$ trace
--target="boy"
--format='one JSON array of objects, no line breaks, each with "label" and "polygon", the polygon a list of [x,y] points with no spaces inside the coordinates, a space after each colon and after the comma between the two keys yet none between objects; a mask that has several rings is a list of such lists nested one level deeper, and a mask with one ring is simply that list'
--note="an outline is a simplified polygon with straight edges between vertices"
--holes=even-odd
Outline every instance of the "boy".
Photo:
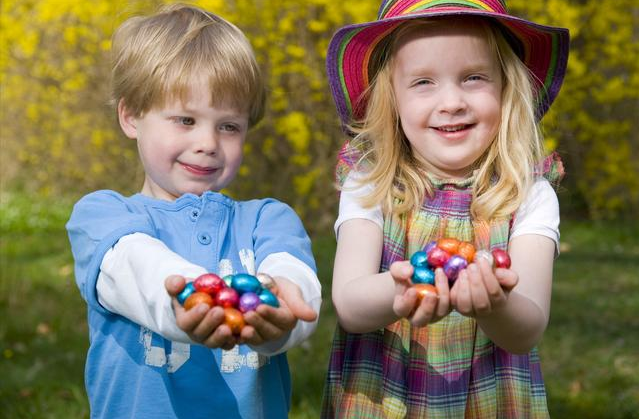
[{"label": "boy", "polygon": [[[263,117],[264,86],[252,49],[238,28],[214,15],[194,7],[175,4],[153,16],[128,19],[113,35],[113,99],[124,135],[135,140],[146,175],[141,192],[127,198],[113,191],[96,191],[78,201],[67,225],[74,258],[78,286],[88,305],[90,340],[85,379],[93,417],[170,418],[183,417],[286,418],[290,405],[290,379],[285,351],[310,335],[315,327],[322,296],[309,241],[300,220],[288,206],[272,199],[238,202],[217,192],[232,182],[240,165],[246,132]],[[256,311],[244,314],[248,325],[237,338],[223,322],[222,308],[202,305],[185,312],[174,300],[186,280],[207,272],[222,274],[263,272],[275,277],[281,308],[260,305]]]}]

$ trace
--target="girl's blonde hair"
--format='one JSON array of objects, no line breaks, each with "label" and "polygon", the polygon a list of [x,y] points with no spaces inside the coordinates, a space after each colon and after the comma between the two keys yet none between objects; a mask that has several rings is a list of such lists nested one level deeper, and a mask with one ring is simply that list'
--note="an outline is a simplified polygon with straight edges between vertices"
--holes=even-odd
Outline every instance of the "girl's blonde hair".
[{"label": "girl's blonde hair", "polygon": [[146,17],[133,17],[124,22],[114,33],[112,43],[112,101],[115,106],[121,99],[130,111],[138,117],[153,108],[166,105],[168,101],[179,99],[186,102],[192,83],[203,82],[209,87],[212,105],[224,105],[248,112],[250,126],[256,124],[263,117],[265,102],[265,86],[253,51],[248,40],[238,28],[229,22],[213,14],[192,6],[175,4],[161,9],[157,14]]},{"label": "girl's blonde hair", "polygon": [[[483,20],[455,18],[483,29],[490,48],[499,62],[503,79],[501,119],[499,131],[495,139],[473,166],[476,171],[471,208],[471,214],[475,219],[484,220],[505,218],[511,215],[521,204],[533,180],[533,170],[544,154],[542,137],[536,122],[532,83],[528,69],[517,56],[498,27]],[[451,25],[451,18],[444,20],[414,20],[403,24],[390,35],[384,44],[379,46],[372,57],[369,72],[374,78],[364,98],[367,102],[367,110],[364,119],[350,128],[356,135],[351,144],[362,154],[355,168],[365,174],[359,182],[373,183],[374,188],[370,195],[363,198],[362,203],[367,208],[381,203],[384,213],[401,214],[419,209],[425,196],[432,196],[433,188],[415,156],[401,127],[392,85],[392,73],[394,59],[400,40],[408,34],[426,25],[442,24]]]}]

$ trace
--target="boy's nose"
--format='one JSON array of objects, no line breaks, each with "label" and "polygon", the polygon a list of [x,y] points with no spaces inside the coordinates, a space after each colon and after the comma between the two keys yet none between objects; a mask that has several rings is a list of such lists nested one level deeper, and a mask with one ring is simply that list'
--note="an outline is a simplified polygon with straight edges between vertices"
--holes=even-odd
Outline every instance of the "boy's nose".
[{"label": "boy's nose", "polygon": [[216,133],[211,131],[205,131],[201,132],[197,139],[196,146],[196,151],[200,153],[211,154],[215,154],[217,150],[218,146],[218,139]]}]

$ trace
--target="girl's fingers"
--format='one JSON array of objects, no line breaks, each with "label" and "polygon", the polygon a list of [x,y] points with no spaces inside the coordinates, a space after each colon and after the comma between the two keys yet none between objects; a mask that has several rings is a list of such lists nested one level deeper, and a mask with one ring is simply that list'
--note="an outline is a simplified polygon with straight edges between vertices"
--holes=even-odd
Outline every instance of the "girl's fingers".
[{"label": "girl's fingers", "polygon": [[[491,309],[491,301],[489,297],[486,284],[491,282],[491,278],[484,277],[476,264],[472,263],[467,268],[464,273],[468,280],[471,295],[472,309],[476,315],[484,315],[490,313]],[[495,285],[498,289],[499,287],[497,281],[492,277],[493,289]]]},{"label": "girl's fingers", "polygon": [[393,302],[393,308],[395,315],[401,318],[408,317],[410,316],[414,309],[417,301],[417,295],[415,290],[411,288],[407,288],[405,292],[396,294]]},{"label": "girl's fingers", "polygon": [[464,315],[469,316],[473,315],[471,294],[470,287],[467,275],[466,270],[462,270],[459,274],[454,286],[456,290],[456,308],[458,312]]},{"label": "girl's fingers", "polygon": [[392,263],[389,270],[393,279],[397,282],[407,286],[411,284],[411,278],[413,274],[414,269],[409,261],[397,261]]},{"label": "girl's fingers", "polygon": [[437,320],[442,318],[447,315],[450,311],[450,290],[447,278],[442,268],[437,268],[435,272],[435,285],[438,291],[438,299],[435,313]]},{"label": "girl's fingers", "polygon": [[429,293],[424,296],[423,297],[412,316],[410,316],[409,320],[413,326],[422,327],[426,325],[431,322],[434,317],[435,310],[437,306],[438,302],[438,296],[434,294]]},{"label": "girl's fingers", "polygon": [[495,275],[501,287],[505,292],[509,292],[517,285],[518,281],[518,276],[516,272],[509,269],[497,268],[495,271]]}]

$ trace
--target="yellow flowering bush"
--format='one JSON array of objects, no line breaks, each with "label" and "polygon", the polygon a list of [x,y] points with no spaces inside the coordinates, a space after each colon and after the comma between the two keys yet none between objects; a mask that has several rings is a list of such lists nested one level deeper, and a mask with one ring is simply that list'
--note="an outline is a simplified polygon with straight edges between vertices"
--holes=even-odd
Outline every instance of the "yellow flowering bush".
[{"label": "yellow flowering bush", "polygon": [[[101,187],[131,193],[141,188],[142,176],[134,142],[125,138],[118,129],[115,111],[108,105],[110,36],[115,28],[130,15],[153,12],[165,1],[156,0],[97,0],[83,3],[75,0],[2,0],[0,8],[0,125],[0,176],[3,189],[25,188],[33,193],[79,195]],[[200,0],[193,3],[229,19],[245,31],[253,45],[268,82],[269,94],[267,116],[250,134],[244,164],[228,193],[239,198],[273,196],[290,203],[302,216],[311,230],[329,227],[335,216],[337,195],[332,185],[336,154],[343,139],[325,75],[325,53],[332,33],[344,24],[375,19],[379,0],[353,0],[338,2],[326,0],[283,0],[258,2],[254,0]],[[570,27],[573,42],[567,77],[558,100],[544,120],[548,145],[562,153],[569,173],[564,186],[570,193],[571,203],[594,217],[610,217],[639,210],[639,39],[637,35],[639,8],[634,0],[588,0],[578,3],[567,0],[510,0],[510,8],[541,23]]]}]

